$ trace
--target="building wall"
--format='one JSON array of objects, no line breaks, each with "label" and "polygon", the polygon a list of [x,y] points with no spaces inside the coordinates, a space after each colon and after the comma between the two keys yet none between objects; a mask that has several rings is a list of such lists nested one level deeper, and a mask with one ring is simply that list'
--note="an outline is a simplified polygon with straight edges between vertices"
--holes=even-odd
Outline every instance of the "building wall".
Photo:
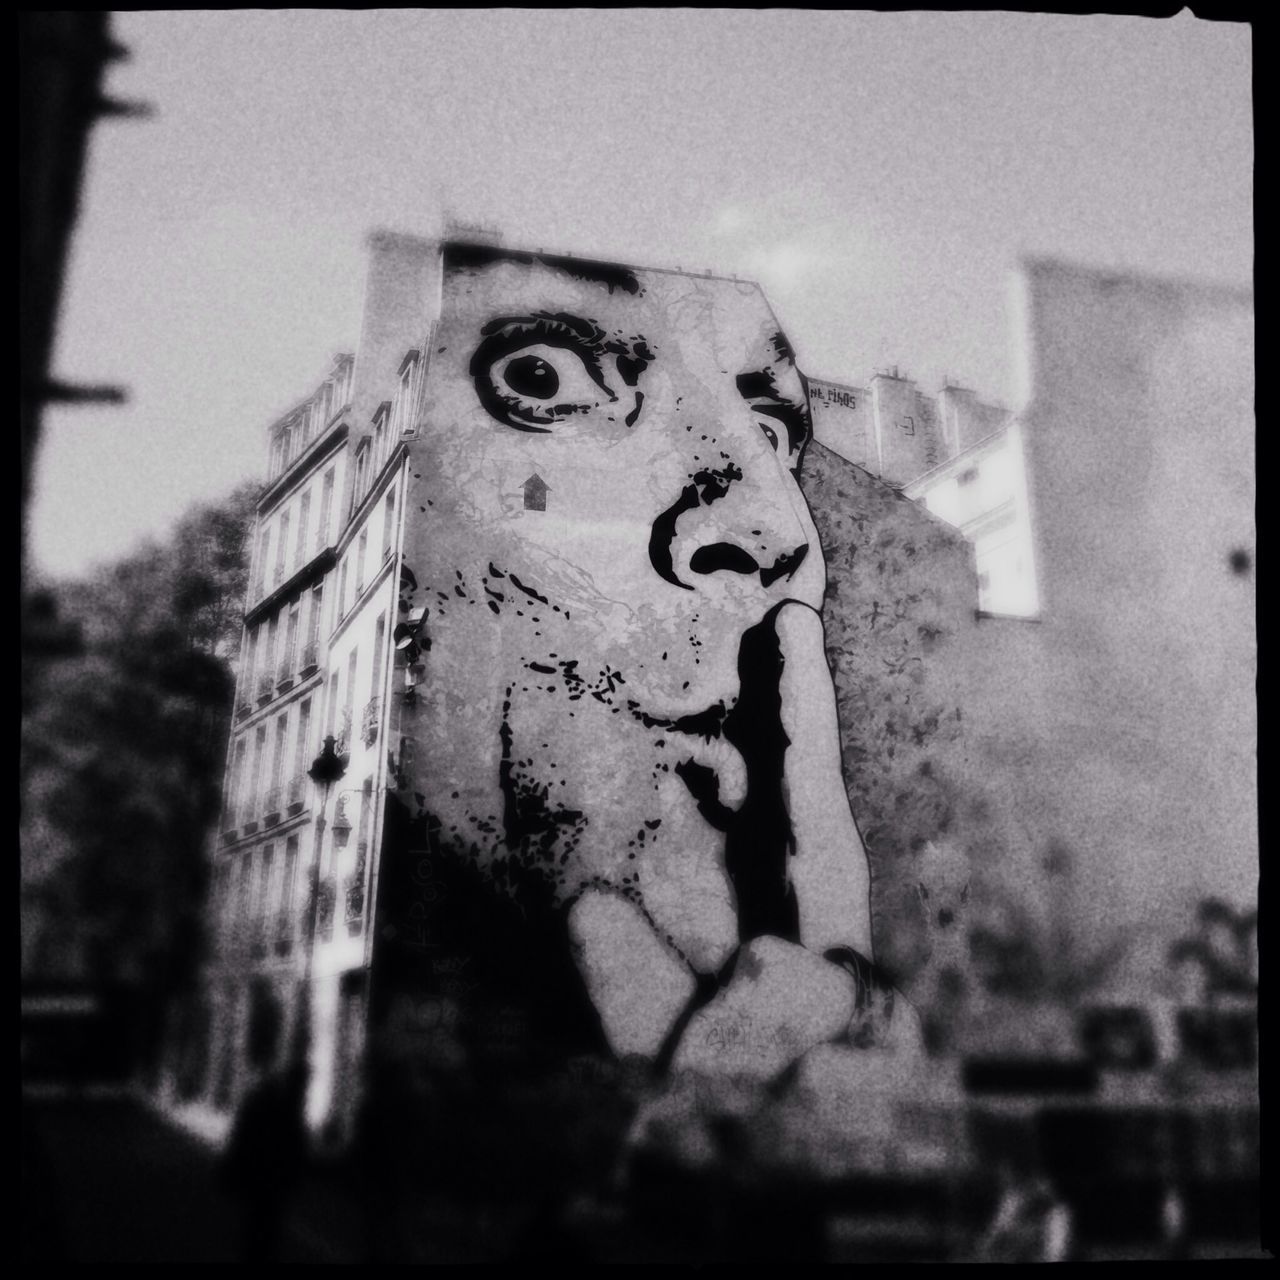
[{"label": "building wall", "polygon": [[827,655],[834,676],[847,792],[870,856],[877,959],[906,987],[925,956],[921,909],[915,892],[920,848],[959,828],[972,783],[967,751],[966,666],[972,659],[976,593],[973,551],[963,535],[887,484],[817,443],[806,454],[801,481],[819,532],[828,575],[823,613]]},{"label": "building wall", "polygon": [[875,427],[871,394],[866,388],[850,386],[812,377],[807,379],[808,399],[815,440],[855,465],[874,470],[876,464]]},{"label": "building wall", "polygon": [[968,449],[1009,424],[1011,417],[1009,411],[999,406],[987,404],[979,400],[973,390],[954,385],[946,385],[938,395],[938,411],[945,456],[949,457]]},{"label": "building wall", "polygon": [[930,512],[959,529],[974,547],[978,575],[979,608],[988,613],[1027,618],[1038,616],[1039,607],[1033,539],[1020,425],[1015,423],[1000,429],[902,488],[905,495],[923,504]]},{"label": "building wall", "polygon": [[942,436],[935,403],[909,380],[895,375],[881,373],[873,377],[871,386],[876,428],[876,474],[891,484],[902,485],[941,462],[944,457]]},{"label": "building wall", "polygon": [[[354,373],[352,399],[354,418],[361,431],[369,431],[379,405],[394,398],[405,353],[427,334],[439,310],[439,246],[437,242],[380,230],[369,237],[363,320]],[[344,497],[350,504],[350,489]]]},{"label": "building wall", "polygon": [[[727,746],[680,723],[738,698],[740,644],[770,607],[746,569],[697,568],[692,545],[674,550],[665,583],[653,547],[668,522],[679,536],[725,547],[782,546],[779,521],[806,540],[812,514],[780,468],[778,418],[757,422],[748,398],[751,361],[777,359],[776,325],[753,285],[666,273],[610,271],[570,262],[551,278],[511,255],[447,274],[421,418],[409,457],[405,565],[414,579],[405,606],[426,609],[423,696],[402,722],[415,759],[392,803],[397,837],[388,851],[379,898],[397,945],[382,949],[381,992],[389,975],[436,990],[452,964],[484,986],[497,969],[507,985],[554,970],[571,987],[598,976],[588,960],[576,974],[573,937],[540,948],[526,926],[542,917],[549,938],[580,903],[601,896],[638,927],[636,938],[614,934],[611,950],[624,966],[654,951],[646,986],[673,990],[672,1017],[693,994],[695,972],[714,972],[739,941],[724,835],[699,810],[677,767]],[[880,892],[888,904],[905,882],[898,871],[913,777],[929,777],[918,749],[952,740],[961,716],[928,681],[923,657],[973,613],[971,553],[962,538],[861,472],[850,484],[850,528],[832,515],[833,578],[865,573],[850,594],[841,651],[846,723],[863,736],[842,763],[836,728],[842,716],[817,639],[831,710],[833,770],[789,777],[788,803],[797,820],[849,807],[840,764],[859,759],[861,791],[882,847]],[[478,355],[493,316],[585,315],[604,335],[643,336],[651,365],[636,384],[645,400],[632,406],[623,384],[606,375],[608,399],[570,361],[557,365],[569,401],[585,396],[583,410],[542,430],[501,422],[522,394],[513,390],[488,410]],[[529,348],[542,360],[579,349],[567,334],[530,324],[486,361],[502,362]],[[802,580],[768,578],[776,597],[823,601],[821,563],[814,554]],[[946,801],[942,784],[910,817],[922,840],[935,833]],[[863,841],[853,827],[823,847],[833,858],[857,860]],[[727,749],[704,767],[729,792],[736,753]],[[488,916],[512,903],[510,930],[485,927],[476,901],[488,892]],[[806,787],[833,776],[838,800],[807,795]],[[890,927],[886,953],[910,953]],[[816,751],[815,741],[791,734],[800,752]],[[539,979],[535,1001],[556,987]]]},{"label": "building wall", "polygon": [[1023,417],[1042,607],[1039,624],[984,620],[969,695],[971,743],[989,772],[1008,784],[1012,798],[1011,871],[1026,871],[1054,838],[1075,853],[1079,873],[1072,913],[1084,931],[1097,937],[1118,926],[1185,927],[1191,898],[1210,891],[1242,903],[1255,900],[1257,871],[1253,432],[1253,314],[1248,293],[1037,262],[1025,268],[1032,397]]},{"label": "building wall", "polygon": [[[439,246],[410,237],[383,235],[372,237],[361,347],[356,361],[342,356],[315,394],[268,429],[270,472],[255,526],[236,723],[229,748],[223,835],[212,873],[219,889],[210,905],[220,943],[207,980],[212,1035],[206,1093],[218,1106],[231,1106],[247,1082],[253,1010],[273,994],[281,1019],[280,1054],[289,1046],[297,1020],[312,866],[319,857],[320,886],[311,1019],[313,1076],[309,1105],[313,1123],[351,1119],[344,1109],[356,1095],[351,1081],[364,1035],[365,972],[369,961],[372,882],[379,848],[388,740],[386,689],[390,676],[397,556],[403,518],[403,461],[395,434],[420,381],[403,368],[406,350],[422,351],[437,301],[433,278]],[[306,775],[328,732],[333,732],[348,763],[344,777],[330,788],[324,810],[324,836],[317,850],[315,821],[324,795]],[[283,876],[290,841],[294,852],[290,885]],[[346,826],[346,844],[334,840],[335,829]]]}]

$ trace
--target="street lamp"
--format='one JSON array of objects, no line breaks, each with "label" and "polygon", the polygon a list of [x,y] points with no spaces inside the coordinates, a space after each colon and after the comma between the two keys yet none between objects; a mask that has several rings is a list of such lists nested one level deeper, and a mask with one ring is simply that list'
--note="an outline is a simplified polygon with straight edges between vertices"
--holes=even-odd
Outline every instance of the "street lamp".
[{"label": "street lamp", "polygon": [[312,977],[318,904],[320,863],[327,804],[332,784],[344,777],[348,758],[337,753],[334,735],[325,738],[322,750],[308,771],[309,776],[322,788],[322,796],[316,820],[313,858],[310,866],[307,916],[304,942],[302,986],[295,1045],[295,1061],[305,1066],[309,1061],[311,1032]]}]

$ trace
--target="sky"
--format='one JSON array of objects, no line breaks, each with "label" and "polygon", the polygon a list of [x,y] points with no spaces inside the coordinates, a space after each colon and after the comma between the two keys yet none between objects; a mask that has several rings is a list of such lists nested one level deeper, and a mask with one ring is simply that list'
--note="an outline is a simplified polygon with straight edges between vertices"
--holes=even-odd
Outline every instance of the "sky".
[{"label": "sky", "polygon": [[114,15],[115,35],[132,53],[108,74],[111,95],[152,103],[155,117],[95,127],[52,370],[60,379],[127,386],[126,405],[47,411],[28,545],[38,573],[77,576],[165,532],[187,508],[266,473],[266,428],[321,381],[335,352],[354,350],[359,331],[365,235],[376,227],[434,235],[447,217],[498,227],[509,244],[650,265],[705,269],[759,279],[809,375],[859,383],[892,364],[932,391],[948,376],[1001,403],[1017,400],[1010,278],[1022,254],[1233,284],[1252,281],[1251,28],[1202,20],[980,13],[628,9],[134,12]]}]

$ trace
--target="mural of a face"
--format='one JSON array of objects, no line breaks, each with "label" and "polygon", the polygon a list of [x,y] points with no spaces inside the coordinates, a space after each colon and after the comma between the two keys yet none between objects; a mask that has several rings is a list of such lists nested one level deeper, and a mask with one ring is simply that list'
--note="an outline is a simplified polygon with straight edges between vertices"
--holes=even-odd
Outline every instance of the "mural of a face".
[{"label": "mural of a face", "polygon": [[410,482],[405,562],[417,579],[429,637],[415,782],[443,839],[517,900],[533,885],[567,914],[578,966],[614,1049],[656,1054],[699,982],[719,973],[743,943],[770,934],[818,953],[845,946],[870,955],[867,863],[841,780],[834,700],[822,645],[823,556],[796,476],[810,432],[804,384],[777,323],[754,284],[450,245]]}]

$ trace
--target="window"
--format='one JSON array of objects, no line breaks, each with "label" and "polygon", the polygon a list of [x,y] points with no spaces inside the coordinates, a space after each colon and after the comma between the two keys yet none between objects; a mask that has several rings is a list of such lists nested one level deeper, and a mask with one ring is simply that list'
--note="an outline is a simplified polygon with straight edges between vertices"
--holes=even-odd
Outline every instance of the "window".
[{"label": "window", "polygon": [[291,678],[297,667],[297,645],[301,606],[300,599],[291,605],[288,617],[284,652],[281,660],[280,671],[281,680]]},{"label": "window", "polygon": [[[278,793],[280,786],[286,753],[289,715],[287,710],[276,719],[275,749],[272,761],[270,786],[272,791]],[[276,802],[268,806],[274,811],[279,811],[281,799],[278,794],[272,798]]]},{"label": "window", "polygon": [[247,628],[245,630],[244,654],[241,677],[239,703],[243,705],[251,705],[255,695],[254,683],[256,674],[257,636],[257,628]]},{"label": "window", "polygon": [[330,677],[327,713],[327,736],[336,736],[338,720],[338,688],[339,674],[335,670]]},{"label": "window", "polygon": [[[293,779],[298,787],[297,800],[301,800],[301,789],[309,764],[308,756],[311,750],[310,736],[311,730],[311,699],[307,698],[300,703],[295,741]],[[296,802],[294,797],[291,793],[290,802]]]},{"label": "window", "polygon": [[232,811],[228,813],[227,829],[240,825],[246,805],[246,757],[247,743],[243,735],[236,742],[231,793]]},{"label": "window", "polygon": [[311,497],[309,488],[302,496],[300,503],[299,516],[295,554],[295,564],[300,566],[305,559],[307,542],[306,537]]},{"label": "window", "polygon": [[396,396],[394,427],[394,435],[402,439],[413,425],[414,398],[413,393],[420,353],[417,349],[411,349],[404,358],[400,366],[398,390]]},{"label": "window", "polygon": [[370,832],[370,823],[373,806],[372,802],[373,778],[366,778],[362,785],[360,811],[357,832],[357,853],[358,865],[362,864],[366,856]]},{"label": "window", "polygon": [[394,549],[395,533],[395,490],[394,485],[388,491],[384,508],[383,527],[383,539],[382,556],[384,560],[390,557]]},{"label": "window", "polygon": [[355,586],[355,595],[358,600],[363,590],[366,567],[368,542],[368,527],[367,522],[359,536],[356,555]]},{"label": "window", "polygon": [[251,816],[256,818],[261,806],[256,802],[261,798],[261,786],[266,764],[267,738],[267,729],[265,724],[260,724],[256,731],[254,751],[254,763],[251,770],[250,787],[255,801]]},{"label": "window", "polygon": [[358,655],[358,650],[354,647],[349,655],[346,676],[346,688],[344,725],[349,730],[353,718],[356,684],[356,675]]},{"label": "window", "polygon": [[392,437],[393,428],[392,419],[392,402],[383,400],[373,415],[375,469],[379,466]]},{"label": "window", "polygon": [[365,441],[357,448],[355,478],[352,490],[351,507],[353,511],[359,504],[364,494],[368,457],[368,447]]},{"label": "window", "polygon": [[335,481],[335,468],[331,468],[324,476],[322,484],[320,510],[316,534],[316,546],[317,552],[327,545]]},{"label": "window", "polygon": [[303,668],[311,667],[318,664],[318,653],[323,604],[323,584],[319,583],[312,589],[311,596],[310,615],[308,623],[308,638],[303,657]]},{"label": "window", "polygon": [[268,915],[274,854],[273,844],[266,844],[262,850],[259,862],[256,898],[254,905],[254,918],[258,933],[263,934],[269,917]]},{"label": "window", "polygon": [[260,624],[256,630],[255,686],[252,692],[254,697],[261,697],[273,678],[271,664],[270,631],[269,626]]},{"label": "window", "polygon": [[379,700],[382,692],[381,686],[383,677],[384,652],[386,633],[386,614],[382,613],[378,618],[376,623],[374,649],[372,661],[371,700]]},{"label": "window", "polygon": [[265,659],[262,669],[260,696],[270,694],[278,648],[279,636],[279,615],[273,615],[267,628]]},{"label": "window", "polygon": [[340,571],[338,599],[336,609],[335,626],[346,614],[348,607],[347,603],[348,595],[348,570],[350,554],[343,559]]},{"label": "window", "polygon": [[254,583],[255,587],[255,598],[260,597],[265,591],[267,584],[268,562],[270,547],[271,531],[269,527],[265,527],[260,533],[258,560],[256,567]]},{"label": "window", "polygon": [[297,876],[298,852],[298,835],[291,835],[286,842],[284,863],[282,870],[279,913],[280,931],[284,937],[291,933],[292,918],[296,893],[295,883]]},{"label": "window", "polygon": [[280,528],[277,543],[277,551],[274,580],[277,584],[284,580],[287,554],[290,523],[290,513],[286,510],[280,517]]},{"label": "window", "polygon": [[253,883],[253,871],[254,853],[250,851],[244,854],[241,860],[238,890],[238,899],[235,910],[235,925],[237,932],[241,932],[247,925],[251,918]]}]

